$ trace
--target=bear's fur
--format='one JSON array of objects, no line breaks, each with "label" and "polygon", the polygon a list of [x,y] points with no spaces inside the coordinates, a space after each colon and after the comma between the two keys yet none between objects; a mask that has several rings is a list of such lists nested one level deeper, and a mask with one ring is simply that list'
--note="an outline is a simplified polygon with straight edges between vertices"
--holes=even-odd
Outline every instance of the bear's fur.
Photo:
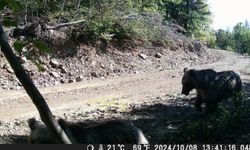
[{"label": "bear's fur", "polygon": [[182,78],[182,94],[189,95],[190,90],[196,89],[197,94],[195,102],[195,106],[197,110],[202,111],[201,103],[205,103],[205,113],[209,113],[215,111],[219,102],[224,99],[227,99],[231,97],[238,92],[242,91],[242,82],[239,75],[233,71],[227,71],[217,72],[211,69],[198,70],[192,69],[188,70],[186,67],[184,70],[184,74]]},{"label": "bear's fur", "polygon": [[[135,126],[131,123],[123,121],[114,120],[97,123],[93,125],[89,125],[85,127],[83,122],[78,122],[74,123],[72,122],[68,122],[62,119],[59,119],[58,122],[69,138],[72,143],[81,144],[119,144],[117,143],[124,144],[148,144],[148,142],[142,131]],[[28,138],[28,144],[54,144],[58,143],[54,136],[50,132],[42,122],[33,118],[28,120],[28,122],[31,132]]]}]

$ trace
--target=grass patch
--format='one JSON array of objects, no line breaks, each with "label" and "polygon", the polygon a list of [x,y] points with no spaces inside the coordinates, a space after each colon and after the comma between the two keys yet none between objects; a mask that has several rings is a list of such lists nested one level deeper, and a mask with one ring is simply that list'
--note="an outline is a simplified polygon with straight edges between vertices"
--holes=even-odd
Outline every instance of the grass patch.
[{"label": "grass patch", "polygon": [[107,111],[105,110],[107,110],[119,112],[126,112],[130,110],[128,110],[129,108],[129,104],[133,103],[132,102],[132,100],[125,99],[121,98],[114,98],[114,96],[109,96],[100,98],[96,99],[90,100],[87,102],[87,106],[88,105],[99,110]]}]

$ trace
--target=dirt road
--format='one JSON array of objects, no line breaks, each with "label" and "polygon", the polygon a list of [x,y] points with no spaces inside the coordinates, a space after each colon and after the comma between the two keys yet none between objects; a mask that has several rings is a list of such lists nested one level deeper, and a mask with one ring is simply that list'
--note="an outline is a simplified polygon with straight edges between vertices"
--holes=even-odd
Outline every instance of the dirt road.
[{"label": "dirt road", "polygon": [[[88,81],[49,87],[40,89],[51,109],[56,116],[67,118],[69,116],[73,116],[77,119],[98,118],[109,118],[109,114],[121,116],[122,112],[127,112],[133,110],[133,117],[127,117],[132,120],[137,120],[142,112],[135,112],[141,108],[141,104],[145,105],[149,104],[147,109],[143,111],[144,116],[157,118],[157,124],[155,120],[145,126],[145,121],[141,121],[136,124],[143,128],[143,131],[147,134],[150,141],[155,142],[159,141],[160,134],[163,134],[161,128],[165,129],[167,124],[171,125],[179,119],[184,120],[192,115],[196,111],[190,111],[190,105],[189,108],[169,107],[167,103],[177,103],[172,97],[179,94],[181,89],[182,68],[190,66],[182,66],[184,67],[176,70],[167,70],[145,74],[140,74],[104,79],[97,79]],[[38,116],[37,111],[25,91],[20,90],[18,91],[13,90],[11,91],[0,91],[0,117],[1,115],[0,124],[0,143],[13,143],[13,139],[9,142],[9,134],[26,135],[28,131],[26,119],[31,117]],[[249,85],[250,81],[250,59],[249,57],[226,51],[215,50],[211,50],[211,52],[223,56],[220,60],[211,64],[196,66],[192,66],[192,68],[200,69],[209,68],[215,69],[216,71],[227,70],[233,70],[240,74],[245,86]],[[158,107],[151,108],[152,104]],[[104,110],[108,110],[107,116]],[[151,129],[155,129],[152,135]],[[164,102],[164,107],[160,104]],[[172,123],[167,122],[172,121]]]},{"label": "dirt road", "polygon": [[[183,68],[189,66],[182,66],[184,67],[177,70],[169,70],[145,74],[141,74],[105,79],[98,79],[89,81],[49,87],[40,89],[50,107],[54,113],[70,113],[70,111],[75,110],[91,109],[91,103],[101,103],[102,100],[119,99],[127,100],[127,103],[136,103],[144,101],[148,97],[154,97],[166,94],[179,93],[182,85],[180,84]],[[38,113],[25,91],[12,91],[2,91],[0,94],[0,112],[1,120],[9,120],[32,117]],[[240,74],[244,81],[248,81],[250,73],[250,60],[248,57],[225,51],[212,51],[224,56],[220,61],[210,64],[199,66],[194,66],[191,68],[211,68],[217,70],[234,70]]]}]

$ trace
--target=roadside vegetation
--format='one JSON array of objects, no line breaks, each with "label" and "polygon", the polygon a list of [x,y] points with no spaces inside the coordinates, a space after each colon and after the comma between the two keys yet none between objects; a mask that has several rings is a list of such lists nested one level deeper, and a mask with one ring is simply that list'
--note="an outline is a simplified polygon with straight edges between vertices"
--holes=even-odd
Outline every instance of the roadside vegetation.
[{"label": "roadside vegetation", "polygon": [[[73,22],[82,20],[82,23],[66,26],[69,38],[74,39],[74,42],[83,42],[95,44],[100,41],[106,44],[113,41],[132,40],[141,41],[146,44],[159,43],[168,47],[171,39],[167,33],[170,32],[170,28],[176,28],[177,31],[189,37],[200,39],[206,41],[206,35],[208,32],[211,21],[211,14],[208,5],[205,0],[192,1],[188,0],[130,0],[126,1],[116,0],[73,0],[67,1],[63,0],[55,1],[51,0],[41,1],[37,1],[27,0],[23,1],[17,0],[4,0],[1,4],[0,10],[2,11],[4,18],[3,22],[5,26],[25,26],[24,30],[17,30],[14,34],[14,36],[18,36],[22,35],[32,37],[41,38],[41,35],[38,35],[37,30],[39,24],[41,26],[39,30],[54,29],[61,28],[60,25],[64,23]],[[17,50],[26,45],[23,41],[19,41],[15,46]],[[40,44],[40,46],[31,41],[37,48],[45,47],[45,45]],[[48,39],[43,38],[43,41],[48,44]],[[10,7],[13,11],[10,11]]]},{"label": "roadside vegetation", "polygon": [[250,54],[250,26],[247,20],[246,19],[245,23],[238,23],[238,24],[234,26],[232,30],[228,29],[228,30],[219,29],[218,31],[212,31],[211,33],[211,37],[212,35],[213,39],[209,44],[208,46],[214,48],[216,48],[233,51],[241,53],[245,53]]},{"label": "roadside vegetation", "polygon": [[[212,15],[206,0],[190,1],[192,0],[130,0],[126,1],[116,0],[72,0],[68,1],[62,0],[55,1],[51,0],[41,1],[23,0],[25,1],[15,0],[3,0],[1,4],[0,9],[3,15],[3,24],[6,26],[25,27],[25,36],[36,37],[38,41],[31,41],[27,42],[21,41],[16,41],[15,48],[18,51],[28,43],[32,42],[32,44],[41,50],[45,49],[48,53],[48,46],[55,50],[56,47],[50,38],[43,35],[39,35],[35,30],[58,29],[64,30],[60,25],[64,23],[82,21],[82,22],[67,26],[67,37],[73,40],[74,44],[78,44],[83,42],[95,45],[101,43],[105,44],[129,41],[133,43],[137,41],[147,44],[160,44],[164,46],[170,47],[172,41],[169,33],[171,29],[175,28],[178,32],[194,39],[198,39],[211,48],[217,48],[234,51],[242,53],[250,53],[250,29],[248,19],[243,23],[239,23],[232,29],[228,30],[220,29],[216,31],[211,29],[210,25],[212,20]],[[23,32],[16,31],[14,36],[18,36],[23,35]],[[42,45],[40,40],[46,43]],[[39,24],[41,27],[37,28]]]},{"label": "roadside vegetation", "polygon": [[[162,140],[162,143],[232,143],[236,143],[240,142],[241,134],[245,134],[247,128],[247,124],[243,122],[244,118],[248,118],[249,109],[243,106],[244,100],[242,99],[243,93],[241,92],[234,95],[232,99],[229,100],[229,102],[220,104],[216,112],[207,116],[199,116],[189,120],[178,127],[178,131],[167,133]],[[238,138],[240,140],[234,140]]]}]

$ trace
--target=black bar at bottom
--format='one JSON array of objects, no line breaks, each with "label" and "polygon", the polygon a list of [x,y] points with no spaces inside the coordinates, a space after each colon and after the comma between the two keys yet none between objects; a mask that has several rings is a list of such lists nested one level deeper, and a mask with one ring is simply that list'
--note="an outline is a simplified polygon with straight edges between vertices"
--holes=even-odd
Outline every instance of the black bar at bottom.
[{"label": "black bar at bottom", "polygon": [[142,145],[134,144],[71,144],[73,145],[53,144],[49,145],[49,144],[42,145],[36,144],[31,145],[25,144],[21,145],[14,144],[10,145],[0,145],[0,149],[5,150],[5,149],[12,150],[12,149],[17,150],[23,150],[21,149],[30,150],[39,149],[54,150],[58,149],[63,150],[250,150],[250,144],[146,144]]}]

